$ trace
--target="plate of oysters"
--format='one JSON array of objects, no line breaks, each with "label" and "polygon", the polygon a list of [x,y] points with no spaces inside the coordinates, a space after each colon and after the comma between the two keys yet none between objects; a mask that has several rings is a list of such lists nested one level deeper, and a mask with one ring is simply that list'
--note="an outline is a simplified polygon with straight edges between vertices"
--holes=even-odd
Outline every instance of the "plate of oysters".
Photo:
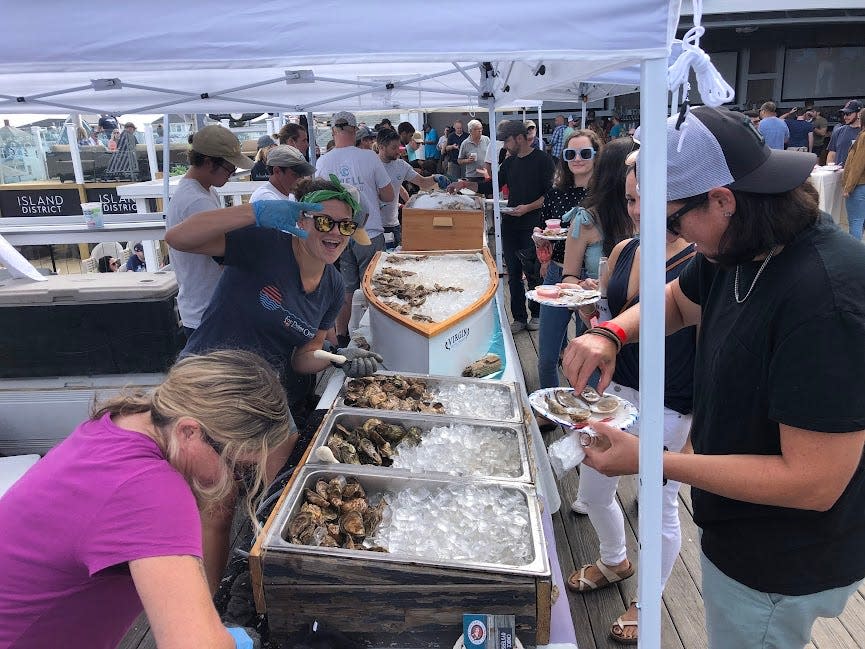
[{"label": "plate of oysters", "polygon": [[626,431],[638,418],[638,410],[631,402],[609,393],[600,394],[593,388],[588,386],[578,393],[571,388],[547,388],[538,390],[529,395],[529,400],[532,407],[538,414],[567,428],[590,430],[592,423],[602,422]]}]

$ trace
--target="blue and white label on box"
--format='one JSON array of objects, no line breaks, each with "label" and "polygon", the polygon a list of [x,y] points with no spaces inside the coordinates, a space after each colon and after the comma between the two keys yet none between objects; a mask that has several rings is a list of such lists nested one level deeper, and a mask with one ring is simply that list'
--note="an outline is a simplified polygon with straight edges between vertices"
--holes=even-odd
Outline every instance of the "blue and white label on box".
[{"label": "blue and white label on box", "polygon": [[479,649],[485,646],[488,638],[487,615],[483,614],[463,614],[464,640],[464,645],[466,649]]}]

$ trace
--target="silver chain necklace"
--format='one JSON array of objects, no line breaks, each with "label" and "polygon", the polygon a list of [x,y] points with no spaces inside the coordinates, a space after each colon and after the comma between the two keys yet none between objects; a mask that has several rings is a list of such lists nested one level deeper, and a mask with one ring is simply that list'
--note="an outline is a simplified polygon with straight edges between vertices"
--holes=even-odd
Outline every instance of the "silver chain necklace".
[{"label": "silver chain necklace", "polygon": [[751,284],[749,289],[744,297],[740,299],[739,294],[739,278],[740,266],[737,264],[736,268],[734,286],[734,297],[737,303],[741,304],[745,302],[751,294],[754,289],[757,282],[763,271],[777,250],[778,246],[774,246],[769,253],[758,270]]}]

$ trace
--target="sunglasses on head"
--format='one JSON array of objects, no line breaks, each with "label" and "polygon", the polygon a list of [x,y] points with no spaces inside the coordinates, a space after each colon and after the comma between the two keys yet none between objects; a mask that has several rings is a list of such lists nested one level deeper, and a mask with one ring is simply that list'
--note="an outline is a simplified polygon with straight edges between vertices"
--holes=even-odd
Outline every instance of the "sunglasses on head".
[{"label": "sunglasses on head", "polygon": [[335,226],[337,225],[339,233],[345,236],[350,236],[354,234],[359,225],[352,220],[346,220],[338,221],[326,214],[313,214],[307,213],[307,216],[312,219],[315,229],[322,233],[330,233]]},{"label": "sunglasses on head", "polygon": [[568,162],[579,159],[585,161],[593,159],[596,153],[595,149],[591,147],[586,147],[584,148],[565,148],[562,153],[562,158]]},{"label": "sunglasses on head", "polygon": [[708,194],[702,194],[688,199],[682,207],[667,216],[666,223],[666,228],[668,232],[676,236],[680,236],[680,222],[683,216],[688,212],[700,206],[708,201]]}]

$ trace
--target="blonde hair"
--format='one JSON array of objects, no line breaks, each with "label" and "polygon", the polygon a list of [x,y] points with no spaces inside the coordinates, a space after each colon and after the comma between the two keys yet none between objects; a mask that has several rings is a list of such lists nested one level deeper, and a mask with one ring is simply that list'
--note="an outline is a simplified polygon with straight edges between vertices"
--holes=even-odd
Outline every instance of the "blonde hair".
[{"label": "blonde hair", "polygon": [[182,472],[178,459],[179,447],[173,428],[181,417],[190,417],[197,421],[204,434],[222,448],[220,455],[224,465],[219,479],[213,485],[204,485],[192,476],[185,475],[201,510],[219,505],[235,488],[234,471],[240,457],[246,461],[255,458],[246,500],[246,508],[255,529],[259,527],[255,512],[264,485],[264,470],[269,453],[284,442],[295,429],[284,390],[275,371],[258,355],[243,350],[224,350],[183,358],[172,367],[163,383],[150,394],[124,394],[94,406],[91,418],[98,419],[108,412],[113,418],[149,412],[155,431],[153,438],[169,463]]},{"label": "blonde hair", "polygon": [[269,146],[260,148],[256,154],[254,160],[256,162],[262,161],[266,163],[267,158],[269,150],[277,145]]}]

